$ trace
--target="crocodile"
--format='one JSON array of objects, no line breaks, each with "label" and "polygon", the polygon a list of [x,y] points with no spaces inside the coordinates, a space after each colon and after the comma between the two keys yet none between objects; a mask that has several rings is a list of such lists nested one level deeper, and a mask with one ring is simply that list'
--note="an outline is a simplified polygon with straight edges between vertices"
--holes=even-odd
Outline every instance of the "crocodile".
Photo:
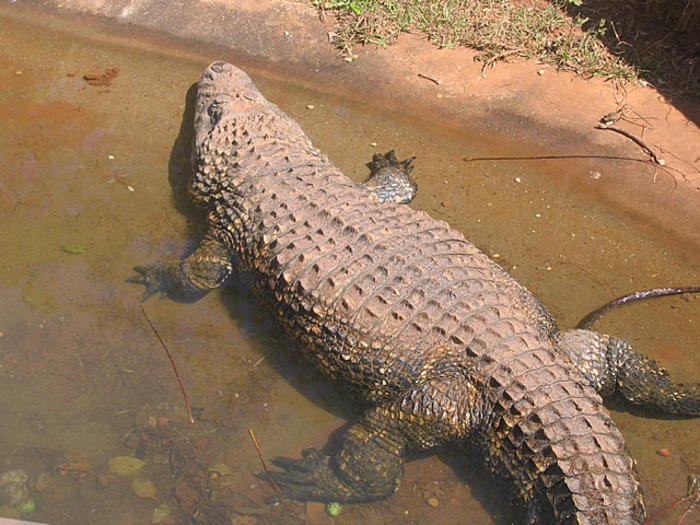
[{"label": "crocodile", "polygon": [[245,276],[299,348],[301,354],[369,407],[347,429],[335,453],[328,455],[316,449],[304,449],[301,458],[276,458],[273,476],[285,499],[330,502],[366,502],[388,497],[399,488],[405,461],[413,454],[449,445],[466,447],[481,457],[488,472],[508,496],[516,519],[526,523],[640,523],[645,512],[634,463],[600,396],[620,395],[634,405],[668,414],[700,415],[699,386],[674,383],[663,368],[621,339],[587,329],[560,330],[545,306],[519,282],[446,223],[405,205],[417,187],[408,175],[411,161],[398,162],[393,153],[375,157],[369,183],[355,185],[314,146],[298,124],[262,95],[247,74],[229,63],[216,61],[205,70],[197,86],[190,196],[207,214],[208,230],[191,256],[135,267],[137,274],[128,280],[146,285],[145,298],[155,293],[195,298],[222,285],[230,276]]}]

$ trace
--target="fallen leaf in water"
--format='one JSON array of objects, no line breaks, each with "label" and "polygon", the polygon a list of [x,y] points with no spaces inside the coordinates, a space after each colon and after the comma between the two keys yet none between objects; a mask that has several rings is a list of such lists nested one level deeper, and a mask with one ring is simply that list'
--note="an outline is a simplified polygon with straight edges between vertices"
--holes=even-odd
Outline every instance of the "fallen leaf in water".
[{"label": "fallen leaf in water", "polygon": [[208,467],[208,470],[213,473],[217,473],[219,475],[223,476],[227,475],[231,475],[232,473],[231,469],[225,464],[221,463],[217,463]]},{"label": "fallen leaf in water", "polygon": [[118,76],[120,69],[115,67],[108,69],[103,73],[95,73],[91,72],[83,74],[83,78],[89,85],[99,87],[110,86],[112,80]]},{"label": "fallen leaf in water", "polygon": [[137,458],[129,456],[118,456],[109,460],[108,465],[110,472],[121,475],[129,475],[138,472],[145,464],[145,462]]},{"label": "fallen leaf in water", "polygon": [[83,254],[88,251],[86,247],[82,245],[76,244],[67,243],[60,246],[60,249],[65,252],[71,254]]}]

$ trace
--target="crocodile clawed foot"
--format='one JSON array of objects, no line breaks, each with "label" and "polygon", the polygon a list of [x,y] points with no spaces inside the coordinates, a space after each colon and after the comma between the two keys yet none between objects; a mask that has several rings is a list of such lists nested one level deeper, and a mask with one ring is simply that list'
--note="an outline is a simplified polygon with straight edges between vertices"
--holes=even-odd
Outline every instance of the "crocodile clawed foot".
[{"label": "crocodile clawed foot", "polygon": [[157,293],[163,293],[167,292],[164,280],[162,277],[164,272],[163,264],[156,264],[152,265],[138,265],[133,268],[138,274],[128,278],[125,281],[131,283],[143,284],[146,288],[142,297],[143,302]]},{"label": "crocodile clawed foot", "polygon": [[303,450],[301,459],[282,457],[273,458],[272,462],[285,471],[275,471],[269,473],[279,487],[283,498],[302,501],[320,501],[324,502],[345,501],[351,496],[351,491],[338,477],[330,465],[330,458],[317,450],[311,448]]},{"label": "crocodile clawed foot", "polygon": [[409,175],[413,169],[412,162],[415,157],[399,162],[396,157],[395,152],[391,150],[385,154],[376,153],[367,165],[370,169],[370,176],[361,186],[365,188],[381,202],[394,202],[402,204],[407,204],[414,198],[417,192],[417,182]]}]

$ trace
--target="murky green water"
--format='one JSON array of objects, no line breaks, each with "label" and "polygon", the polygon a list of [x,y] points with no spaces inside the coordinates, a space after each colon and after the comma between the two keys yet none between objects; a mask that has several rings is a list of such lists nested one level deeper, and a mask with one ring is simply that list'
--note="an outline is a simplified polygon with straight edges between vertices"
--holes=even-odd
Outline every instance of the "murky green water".
[{"label": "murky green water", "polygon": [[[189,115],[183,120],[187,91],[214,56],[181,55],[163,45],[162,54],[142,50],[136,40],[118,46],[90,36],[91,27],[78,28],[83,37],[61,33],[1,17],[0,26],[0,316],[0,473],[19,468],[29,475],[28,489],[37,509],[22,518],[57,524],[92,523],[151,523],[156,507],[169,506],[171,523],[183,523],[182,508],[206,523],[298,523],[304,520],[304,506],[266,506],[271,489],[254,475],[262,469],[247,430],[254,429],[265,456],[297,456],[304,446],[323,446],[331,433],[356,413],[341,393],[296,362],[291,347],[243,285],[233,285],[190,305],[152,298],[143,306],[177,363],[199,422],[188,424],[178,386],[166,356],[139,310],[140,287],[124,283],[134,265],[184,253],[194,245],[203,223],[182,192],[188,169]],[[271,79],[263,71],[251,71],[264,94],[301,122],[316,144],[356,181],[364,178],[371,153],[395,148],[400,156],[418,155],[415,172],[421,189],[414,205],[448,221],[533,289],[551,308],[563,326],[570,326],[594,307],[630,290],[673,284],[698,284],[700,257],[691,247],[671,245],[645,235],[643,226],[598,205],[590,195],[596,181],[553,180],[528,166],[462,163],[464,154],[498,154],[497,139],[454,135],[416,125],[407,119]],[[346,506],[336,523],[489,523],[500,512],[500,501],[457,454],[449,454],[410,462],[401,491],[387,502]],[[685,495],[687,474],[698,471],[698,420],[658,420],[616,411],[614,415],[638,464],[649,511]],[[700,299],[668,298],[614,312],[598,326],[631,340],[637,347],[662,361],[679,379],[697,380],[700,362],[697,346]],[[138,474],[118,475],[107,469],[111,457],[137,454],[147,462]],[[108,85],[91,86],[83,76],[119,69]],[[307,506],[307,523],[330,523],[320,506]],[[134,478],[150,479],[156,488],[135,496]],[[19,517],[15,508],[4,506],[0,516]],[[427,505],[428,498],[437,498],[439,507]],[[216,513],[226,505],[228,518]]]}]

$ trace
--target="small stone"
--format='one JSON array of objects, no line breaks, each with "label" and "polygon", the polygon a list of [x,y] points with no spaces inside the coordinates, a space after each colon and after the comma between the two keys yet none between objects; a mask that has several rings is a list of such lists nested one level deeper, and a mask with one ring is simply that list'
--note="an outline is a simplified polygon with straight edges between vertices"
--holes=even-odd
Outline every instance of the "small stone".
[{"label": "small stone", "polygon": [[11,519],[17,519],[21,518],[20,512],[13,506],[6,505],[2,505],[0,508],[0,516]]},{"label": "small stone", "polygon": [[521,177],[515,177],[514,180],[515,183],[521,183],[522,181]]},{"label": "small stone", "polygon": [[33,499],[29,498],[23,502],[16,505],[18,511],[23,514],[29,514],[33,512],[36,508],[36,504]]},{"label": "small stone", "polygon": [[449,203],[446,201],[442,201],[441,204],[442,207],[445,208],[449,207]]},{"label": "small stone", "polygon": [[439,505],[440,504],[438,499],[433,497],[432,497],[427,500],[428,505],[429,505],[432,507],[438,507]]},{"label": "small stone", "polygon": [[537,74],[540,76],[544,75],[545,71],[544,69],[539,69],[538,71],[537,69]]},{"label": "small stone", "polygon": [[155,485],[151,480],[143,478],[137,478],[132,481],[131,489],[133,493],[138,497],[144,499],[157,499],[157,489]]},{"label": "small stone", "polygon": [[328,503],[326,507],[326,512],[332,517],[337,517],[340,513],[342,509],[342,505],[341,504],[336,502],[331,502],[333,503]]},{"label": "small stone", "polygon": [[29,494],[27,484],[29,480],[29,476],[22,470],[17,469],[5,472],[0,478],[0,501],[16,506],[23,501],[27,500]]},{"label": "small stone", "polygon": [[595,180],[596,180],[600,179],[602,175],[601,172],[593,170],[589,172],[589,177]]},{"label": "small stone", "polygon": [[536,218],[540,218],[542,217],[541,213],[536,213],[535,216]]},{"label": "small stone", "polygon": [[124,443],[126,447],[131,449],[135,449],[140,446],[142,442],[141,437],[135,433],[130,433],[125,440]]},{"label": "small stone", "polygon": [[371,142],[370,145],[372,147],[377,147],[378,145],[378,143],[376,142]]},{"label": "small stone", "polygon": [[316,107],[315,106],[311,104],[307,104],[305,109],[312,110]]},{"label": "small stone", "polygon": [[112,154],[108,155],[108,159],[110,160],[114,160],[115,159],[114,155],[110,155]]},{"label": "small stone", "polygon": [[658,159],[658,164],[662,166],[664,166],[666,164],[664,159]]},{"label": "small stone", "polygon": [[154,508],[152,516],[151,523],[154,524],[163,523],[167,517],[169,517],[171,513],[171,508],[167,504],[163,503],[158,507]]},{"label": "small stone", "polygon": [[170,456],[166,454],[160,453],[155,453],[151,456],[151,460],[153,464],[160,465],[169,465],[171,460]]},{"label": "small stone", "polygon": [[51,475],[45,472],[43,472],[38,475],[36,480],[34,484],[34,487],[37,492],[42,492],[48,489],[51,484]]},{"label": "small stone", "polygon": [[97,476],[96,480],[96,484],[98,488],[104,488],[108,486],[115,481],[116,478],[112,474],[104,473]]},{"label": "small stone", "polygon": [[502,256],[498,253],[495,253],[490,256],[495,259],[496,259],[501,257]]},{"label": "small stone", "polygon": [[657,454],[661,455],[659,456],[667,457],[671,455],[671,451],[667,448],[662,448],[657,450]]},{"label": "small stone", "polygon": [[[244,516],[239,516],[233,519],[233,525],[258,525],[258,520],[255,516],[246,515]],[[310,519],[307,523],[311,523]]]}]

